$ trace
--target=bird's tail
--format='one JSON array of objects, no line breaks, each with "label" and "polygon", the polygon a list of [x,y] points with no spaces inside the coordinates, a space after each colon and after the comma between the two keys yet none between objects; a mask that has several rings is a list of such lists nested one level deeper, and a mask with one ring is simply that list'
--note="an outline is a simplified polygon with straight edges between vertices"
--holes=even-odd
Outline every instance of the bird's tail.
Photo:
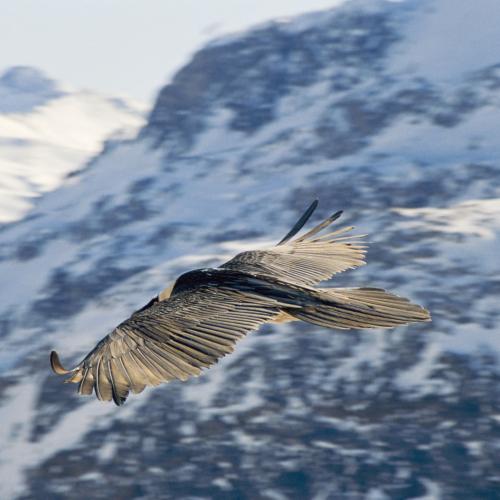
[{"label": "bird's tail", "polygon": [[294,318],[323,327],[339,329],[384,328],[396,326],[409,323],[430,321],[430,313],[422,307],[412,303],[407,299],[400,297],[378,288],[324,288],[315,290],[316,303],[297,309],[293,309],[286,311]]}]

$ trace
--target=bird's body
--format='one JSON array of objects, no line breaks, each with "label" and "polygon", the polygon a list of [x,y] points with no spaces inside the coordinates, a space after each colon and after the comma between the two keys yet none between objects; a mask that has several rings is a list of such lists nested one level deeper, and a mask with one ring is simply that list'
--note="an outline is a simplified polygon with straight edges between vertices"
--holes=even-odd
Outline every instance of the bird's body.
[{"label": "bird's body", "polygon": [[315,201],[281,242],[272,249],[242,252],[218,268],[189,271],[119,325],[107,336],[72,370],[63,369],[56,352],[51,353],[51,366],[57,374],[71,374],[67,381],[79,383],[79,394],[90,394],[95,390],[98,399],[111,400],[121,406],[130,392],[140,393],[146,386],[199,375],[202,369],[211,366],[221,357],[231,352],[239,339],[266,322],[277,323],[300,320],[316,325],[337,329],[391,327],[412,322],[428,321],[431,317],[426,310],[404,299],[377,288],[320,288],[313,286],[337,273],[364,264],[365,245],[355,236],[341,236],[352,228],[345,228],[320,236],[316,235],[340,216],[338,212],[302,236],[292,240],[318,205]]}]

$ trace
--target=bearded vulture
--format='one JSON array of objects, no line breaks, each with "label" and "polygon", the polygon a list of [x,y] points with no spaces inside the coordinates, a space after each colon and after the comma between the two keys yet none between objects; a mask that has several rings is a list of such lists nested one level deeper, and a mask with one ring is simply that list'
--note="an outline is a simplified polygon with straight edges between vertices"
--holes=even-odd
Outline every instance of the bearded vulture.
[{"label": "bearded vulture", "polygon": [[337,329],[384,328],[416,322],[431,321],[427,310],[405,299],[379,288],[321,288],[316,285],[338,273],[363,265],[366,248],[362,236],[346,235],[353,227],[345,227],[318,235],[340,217],[341,210],[301,236],[294,238],[311,216],[318,204],[316,199],[283,239],[273,248],[242,252],[219,267],[189,271],[119,325],[96,345],[75,368],[68,370],[63,367],[56,352],[52,351],[50,357],[52,370],[57,374],[71,375],[66,381],[78,384],[78,394],[90,396],[94,390],[99,399],[122,405],[130,392],[139,393],[147,386],[155,386],[175,379],[184,380],[197,375],[233,350],[238,340],[267,322],[301,321],[323,327]]}]

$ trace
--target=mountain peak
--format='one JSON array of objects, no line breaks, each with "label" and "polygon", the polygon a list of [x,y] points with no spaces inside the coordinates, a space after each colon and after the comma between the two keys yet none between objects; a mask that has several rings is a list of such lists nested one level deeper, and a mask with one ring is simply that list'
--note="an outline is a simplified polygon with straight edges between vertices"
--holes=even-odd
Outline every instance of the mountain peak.
[{"label": "mountain peak", "polygon": [[0,76],[0,112],[7,113],[24,113],[44,104],[51,100],[61,96],[63,92],[55,81],[46,76],[42,71],[36,68],[28,66],[13,66],[4,71]]}]

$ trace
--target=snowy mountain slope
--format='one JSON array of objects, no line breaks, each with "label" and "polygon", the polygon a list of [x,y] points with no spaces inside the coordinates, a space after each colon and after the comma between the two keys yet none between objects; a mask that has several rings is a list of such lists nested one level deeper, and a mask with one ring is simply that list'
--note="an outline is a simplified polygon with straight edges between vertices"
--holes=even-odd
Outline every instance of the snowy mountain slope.
[{"label": "snowy mountain slope", "polygon": [[[421,3],[352,2],[335,10],[268,26],[206,46],[162,91],[139,139],[114,144],[60,188],[42,197],[31,216],[0,231],[0,274],[10,286],[0,291],[1,457],[2,496],[28,498],[180,498],[488,498],[496,498],[500,476],[497,463],[500,427],[498,314],[500,190],[499,145],[495,126],[500,117],[500,61],[471,56],[439,78],[415,63],[409,72],[400,63],[423,60],[425,40],[438,40],[441,25],[456,26],[465,18],[475,22],[467,7],[438,0]],[[235,353],[198,379],[148,390],[119,409],[77,395],[48,371],[47,352],[56,347],[68,363],[77,362],[100,337],[179,274],[189,269],[219,264],[241,249],[274,243],[284,235],[299,213],[317,196],[321,199],[319,218],[339,208],[345,209],[344,222],[370,234],[369,265],[334,279],[338,286],[367,284],[386,287],[429,307],[434,323],[390,330],[335,332],[298,324],[266,327],[242,341]],[[485,1],[489,22],[495,23],[498,7]],[[484,28],[492,46],[498,42],[496,30]]]},{"label": "snowy mountain slope", "polygon": [[52,81],[33,68],[17,67],[8,70],[0,78],[0,223],[17,220],[27,213],[33,205],[33,201],[42,194],[59,186],[69,172],[79,169],[85,162],[102,149],[104,141],[114,134],[115,138],[132,137],[144,121],[143,110],[137,103],[128,103],[121,99],[112,99],[89,92],[62,90]]}]

